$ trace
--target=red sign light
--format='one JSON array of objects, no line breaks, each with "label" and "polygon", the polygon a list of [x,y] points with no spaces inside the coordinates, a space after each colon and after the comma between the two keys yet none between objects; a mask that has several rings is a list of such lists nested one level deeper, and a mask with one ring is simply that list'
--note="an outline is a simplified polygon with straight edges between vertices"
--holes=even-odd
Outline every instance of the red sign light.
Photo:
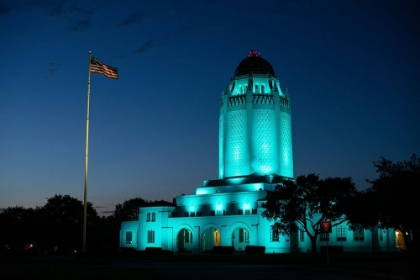
[{"label": "red sign light", "polygon": [[332,231],[331,226],[331,222],[329,221],[322,221],[320,222],[321,226],[321,232],[326,233],[331,233]]}]

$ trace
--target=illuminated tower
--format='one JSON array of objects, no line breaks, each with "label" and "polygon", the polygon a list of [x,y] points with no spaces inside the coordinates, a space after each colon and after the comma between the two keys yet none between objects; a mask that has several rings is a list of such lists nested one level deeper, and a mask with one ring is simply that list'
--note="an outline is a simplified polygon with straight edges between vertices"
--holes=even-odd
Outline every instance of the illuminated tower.
[{"label": "illuminated tower", "polygon": [[233,177],[270,175],[293,178],[293,166],[292,143],[290,97],[287,91],[283,93],[280,87],[279,79],[275,74],[273,68],[270,63],[261,57],[260,53],[252,50],[246,58],[242,60],[229,84],[222,94],[220,101],[219,134],[219,179],[223,179]]}]

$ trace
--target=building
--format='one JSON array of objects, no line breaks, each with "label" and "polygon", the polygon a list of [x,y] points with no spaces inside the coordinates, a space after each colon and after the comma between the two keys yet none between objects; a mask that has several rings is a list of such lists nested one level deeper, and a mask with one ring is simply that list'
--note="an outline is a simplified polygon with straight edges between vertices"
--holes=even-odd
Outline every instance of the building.
[{"label": "building", "polygon": [[[212,250],[216,246],[233,246],[236,252],[244,251],[247,245],[264,246],[266,253],[307,252],[311,247],[310,240],[303,231],[291,236],[283,236],[271,230],[271,223],[261,216],[262,209],[261,205],[268,191],[274,190],[277,183],[281,183],[285,179],[293,179],[292,127],[291,122],[291,100],[288,92],[281,90],[279,81],[271,64],[255,51],[251,51],[246,58],[242,60],[236,69],[234,76],[222,94],[220,100],[219,133],[219,178],[215,180],[207,180],[190,195],[176,196],[173,206],[163,206],[143,207],[139,209],[139,221],[122,222],[120,234],[120,247],[144,250],[148,247],[158,247],[176,252],[188,252],[199,253]],[[395,238],[391,232],[361,230],[354,233],[344,226],[329,235],[329,245],[344,245],[346,251],[361,251],[382,250],[387,251],[395,249]],[[323,245],[327,238],[323,236],[317,245]]]}]

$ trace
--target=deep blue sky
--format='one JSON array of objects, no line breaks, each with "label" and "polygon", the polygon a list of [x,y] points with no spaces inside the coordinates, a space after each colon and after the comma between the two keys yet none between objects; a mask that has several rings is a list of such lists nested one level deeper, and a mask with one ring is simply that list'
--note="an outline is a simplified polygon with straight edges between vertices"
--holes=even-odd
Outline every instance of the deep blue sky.
[{"label": "deep blue sky", "polygon": [[415,1],[280,1],[82,1],[2,1],[0,7],[0,209],[12,206],[35,207],[45,205],[47,197],[66,193],[83,201],[83,192],[88,51],[101,61],[119,69],[120,80],[112,80],[98,74],[91,75],[91,97],[88,198],[102,215],[127,199],[138,197],[150,200],[169,200],[182,193],[191,193],[206,179],[218,179],[218,130],[219,98],[238,65],[251,49],[256,49],[274,68],[283,90],[288,88],[291,95],[295,175],[318,173],[322,178],[330,176],[352,177],[359,189],[368,187],[364,179],[375,179],[376,173],[372,163],[382,156],[394,161],[408,159],[412,153],[420,154],[420,11]]}]

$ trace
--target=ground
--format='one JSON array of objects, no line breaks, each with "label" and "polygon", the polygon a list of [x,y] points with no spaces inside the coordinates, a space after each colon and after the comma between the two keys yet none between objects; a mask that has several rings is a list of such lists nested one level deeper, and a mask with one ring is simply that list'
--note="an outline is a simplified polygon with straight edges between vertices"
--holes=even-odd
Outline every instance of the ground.
[{"label": "ground", "polygon": [[186,254],[170,255],[132,255],[128,257],[121,255],[107,255],[101,254],[78,256],[1,256],[0,271],[2,271],[2,279],[84,279],[91,278],[114,279],[187,279],[199,275],[201,279],[253,279],[257,278],[272,279],[400,279],[410,279],[410,263],[405,253],[343,253],[341,254],[330,254],[328,264],[326,254],[319,254],[317,259],[312,259],[309,254],[277,254],[255,255],[238,254],[222,255],[207,254],[199,255]]}]

